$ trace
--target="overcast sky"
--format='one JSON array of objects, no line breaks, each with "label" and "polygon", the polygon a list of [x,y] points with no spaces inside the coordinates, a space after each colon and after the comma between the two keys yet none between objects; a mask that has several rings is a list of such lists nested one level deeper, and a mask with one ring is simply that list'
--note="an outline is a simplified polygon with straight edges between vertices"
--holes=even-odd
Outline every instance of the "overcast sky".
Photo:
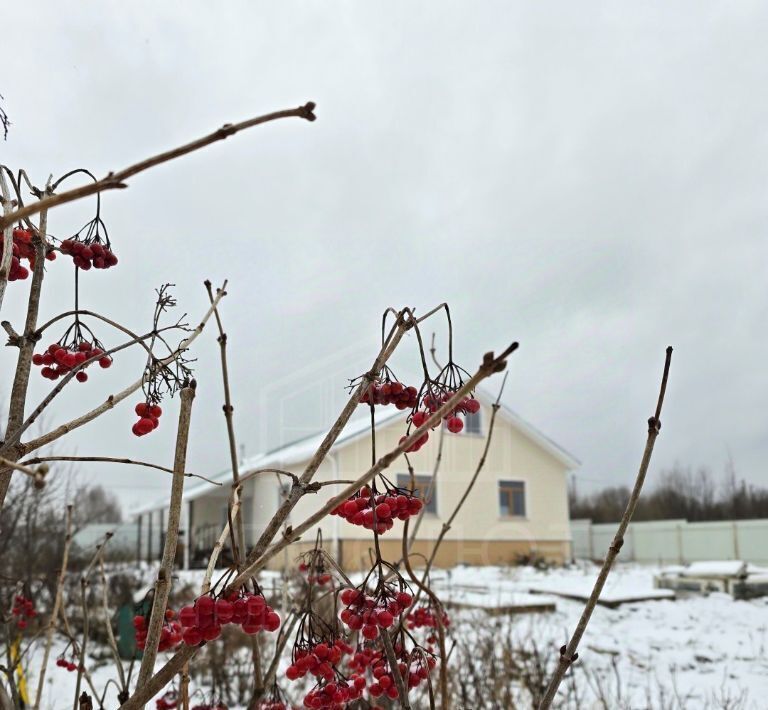
[{"label": "overcast sky", "polygon": [[[454,311],[456,361],[472,371],[485,351],[519,340],[505,396],[508,404],[583,461],[578,477],[585,489],[628,482],[635,473],[656,395],[665,346],[675,346],[670,388],[652,471],[678,463],[721,470],[729,450],[741,476],[768,485],[766,286],[768,202],[768,6],[763,2],[386,2],[233,2],[99,2],[6,3],[2,11],[4,67],[0,89],[13,124],[0,161],[29,171],[37,182],[82,165],[100,175],[239,119],[315,100],[319,120],[311,124],[294,119],[261,127],[131,180],[129,189],[104,195],[102,212],[121,263],[115,270],[83,274],[82,303],[144,331],[150,324],[154,287],[173,281],[181,307],[195,323],[207,307],[203,279],[230,280],[222,314],[228,331],[238,437],[249,454],[327,426],[342,401],[344,379],[365,371],[376,352],[380,313],[388,305],[425,310],[445,299]],[[58,451],[127,456],[171,464],[177,402],[169,403],[159,431],[139,440],[132,436],[134,398],[58,443]],[[226,467],[228,460],[214,329],[194,345],[199,385],[188,469],[208,474]],[[139,376],[143,359],[138,351],[63,393],[48,417],[51,425],[76,415]],[[119,467],[90,467],[80,475],[116,489],[126,507],[164,494],[170,482],[161,474]],[[72,269],[58,261],[49,268],[42,317],[71,306]],[[49,232],[65,238],[91,216],[93,201],[52,212]],[[2,315],[20,326],[27,285],[11,284]],[[409,340],[395,361],[403,373],[416,369],[416,346]],[[34,373],[31,402],[43,397],[49,383]],[[16,353],[2,350],[0,366],[8,374]],[[99,325],[101,340],[114,344],[121,339]]]}]

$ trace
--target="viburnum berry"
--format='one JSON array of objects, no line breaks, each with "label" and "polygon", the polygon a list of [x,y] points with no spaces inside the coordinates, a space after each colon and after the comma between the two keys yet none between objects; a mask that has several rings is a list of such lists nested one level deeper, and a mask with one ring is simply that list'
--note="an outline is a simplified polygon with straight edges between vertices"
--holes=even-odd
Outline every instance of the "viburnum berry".
[{"label": "viburnum berry", "polygon": [[409,612],[406,622],[409,629],[415,629],[427,627],[430,628],[436,628],[439,620],[440,625],[446,627],[450,625],[450,620],[448,616],[444,611],[438,612],[430,606],[418,606]]},{"label": "viburnum berry", "polygon": [[92,267],[96,269],[108,269],[114,266],[118,263],[118,258],[111,249],[110,244],[103,244],[98,241],[93,241],[89,242],[76,239],[66,239],[61,242],[60,247],[61,253],[70,256],[75,266],[85,271],[90,270]]},{"label": "viburnum berry", "polygon": [[[174,621],[175,613],[172,609],[166,609],[158,647],[158,651],[162,652],[176,648],[182,642],[182,624],[178,621]],[[142,651],[145,647],[147,636],[149,618],[137,613],[133,620],[133,624],[135,631],[136,645]]]},{"label": "viburnum berry", "polygon": [[56,661],[56,666],[64,668],[69,672],[75,672],[78,668],[78,663],[71,660],[69,661],[63,656],[58,657]]},{"label": "viburnum berry", "polygon": [[156,710],[173,710],[178,707],[179,696],[175,690],[165,692],[165,694],[156,700]]},{"label": "viburnum berry", "polygon": [[352,524],[376,531],[380,535],[393,528],[395,519],[404,520],[419,513],[423,505],[421,500],[410,491],[404,489],[389,487],[386,493],[380,494],[375,493],[369,486],[365,486],[330,513],[342,517]]},{"label": "viburnum berry", "polygon": [[386,375],[387,379],[385,381],[372,383],[363,394],[360,400],[361,404],[385,405],[394,404],[399,410],[412,409],[416,404],[418,400],[418,390],[412,386],[405,386],[401,382],[388,379],[389,375]]},{"label": "viburnum berry", "polygon": [[20,630],[24,630],[28,625],[28,620],[35,618],[37,613],[34,607],[34,601],[22,595],[15,595],[12,610],[12,615],[16,621],[16,627]]},{"label": "viburnum berry", "polygon": [[266,602],[263,595],[240,592],[216,599],[209,594],[199,597],[193,605],[182,607],[177,618],[183,629],[183,642],[190,646],[199,645],[203,640],[210,641],[221,635],[221,627],[226,624],[239,625],[245,633],[254,634],[262,630],[273,632],[279,628],[281,621],[279,616]]},{"label": "viburnum berry", "polygon": [[[84,340],[80,334],[81,323],[75,322],[75,329],[76,335],[71,341],[67,341],[70,333],[69,329],[61,341],[52,343],[42,352],[35,353],[32,358],[32,364],[41,368],[41,375],[48,379],[54,380],[81,366],[89,360],[96,358],[101,368],[109,368],[112,364],[112,357],[104,354],[103,346],[100,342]],[[89,379],[84,369],[79,369],[75,374],[75,379],[80,382],[85,382]],[[92,363],[84,366],[89,367]]]},{"label": "viburnum berry", "polygon": [[389,629],[397,618],[410,606],[413,597],[407,592],[400,590],[391,582],[379,582],[374,596],[366,594],[364,590],[359,588],[347,588],[340,593],[339,600],[345,607],[340,614],[340,619],[352,630],[360,630],[364,638],[372,641],[378,637],[381,629]]},{"label": "viburnum berry", "polygon": [[133,425],[132,430],[133,434],[139,437],[148,434],[159,426],[159,419],[162,414],[161,407],[150,402],[139,402],[135,408],[135,412],[140,419]]},{"label": "viburnum berry", "polygon": [[[26,280],[29,277],[30,271],[34,269],[36,254],[35,248],[32,242],[32,231],[18,227],[12,230],[12,249],[11,262],[8,277],[8,281]],[[55,254],[53,247],[46,245],[46,260],[55,260]],[[2,252],[4,241],[4,237],[0,233],[0,253]],[[29,269],[20,262],[25,259],[29,261]]]}]

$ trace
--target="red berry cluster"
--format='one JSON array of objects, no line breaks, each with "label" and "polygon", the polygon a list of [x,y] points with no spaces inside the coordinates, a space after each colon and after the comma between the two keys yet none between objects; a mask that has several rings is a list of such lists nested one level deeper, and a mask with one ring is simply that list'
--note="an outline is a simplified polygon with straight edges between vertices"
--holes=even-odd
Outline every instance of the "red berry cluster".
[{"label": "red berry cluster", "polygon": [[406,386],[397,381],[387,381],[382,383],[374,383],[365,391],[361,398],[360,403],[366,404],[383,405],[395,404],[398,410],[411,409],[416,406],[418,399],[418,392],[416,388],[412,386]]},{"label": "red berry cluster", "polygon": [[[426,680],[430,672],[436,665],[436,659],[431,655],[427,655],[425,662],[424,653],[414,652],[408,653],[400,643],[394,645],[395,656],[398,660],[398,671],[410,690],[419,686],[422,681]],[[391,699],[396,699],[398,695],[391,669],[386,657],[381,657],[372,664],[372,674],[375,680],[368,688],[369,695],[374,699],[385,695]]]},{"label": "red berry cluster", "polygon": [[306,574],[310,572],[310,565],[305,562],[301,562],[298,566],[298,570],[302,573],[307,575],[307,581],[310,585],[315,584],[319,586],[324,586],[332,581],[332,575],[319,568],[314,570],[313,574]]},{"label": "red berry cluster", "polygon": [[[28,278],[30,270],[34,269],[35,261],[35,249],[32,243],[32,231],[20,228],[14,228],[12,234],[12,251],[11,264],[8,279],[9,281],[24,280]],[[55,260],[56,254],[52,247],[47,247],[46,255],[46,259],[51,260]],[[0,253],[2,252],[4,241],[2,233],[0,233]],[[27,259],[29,263],[29,269],[21,264],[21,259]]]},{"label": "red berry cluster", "polygon": [[[64,375],[74,368],[81,365],[88,360],[98,357],[98,364],[103,369],[108,369],[112,364],[112,358],[104,354],[104,350],[92,342],[83,341],[66,345],[57,342],[52,344],[42,353],[35,353],[32,358],[32,363],[36,366],[42,367],[41,375],[48,379],[55,380],[59,377]],[[83,368],[74,375],[79,382],[87,382],[88,375]]]},{"label": "red berry cluster", "polygon": [[88,270],[92,268],[101,269],[107,269],[113,267],[118,263],[118,259],[109,246],[96,242],[87,243],[71,239],[66,239],[61,242],[60,249],[63,254],[72,256],[73,263],[82,270]]},{"label": "red berry cluster", "polygon": [[426,627],[435,628],[438,626],[438,619],[443,627],[450,626],[450,620],[448,616],[444,611],[440,612],[436,612],[431,606],[420,606],[412,609],[407,618],[407,625],[409,629],[414,629]]},{"label": "red berry cluster", "polygon": [[[418,428],[425,424],[429,417],[453,395],[453,391],[447,391],[440,395],[428,393],[422,398],[422,405],[426,409],[419,409],[411,415],[410,420],[414,427]],[[470,413],[475,415],[480,409],[480,402],[472,397],[465,397],[453,410],[444,416],[446,427],[450,433],[460,433],[464,427],[464,421],[457,415]],[[425,431],[420,438],[407,449],[410,454],[419,450],[429,440],[429,432]],[[401,444],[408,436],[402,436],[399,440]]]},{"label": "red berry cluster", "polygon": [[342,639],[338,639],[331,643],[321,642],[294,649],[292,664],[286,669],[285,676],[292,681],[302,678],[308,673],[318,678],[330,682],[335,678],[334,666],[339,663],[343,655],[352,653],[353,649]]},{"label": "red berry cluster", "polygon": [[[174,649],[182,642],[182,628],[180,622],[175,620],[176,613],[171,609],[166,609],[158,647],[158,651],[162,652]],[[135,632],[136,644],[140,650],[144,650],[147,638],[147,625],[148,619],[142,615],[136,615],[133,620]]]},{"label": "red berry cluster", "polygon": [[362,688],[355,684],[343,679],[339,679],[338,681],[322,682],[308,693],[303,700],[303,707],[308,708],[342,710],[348,702],[355,700],[361,697],[364,686],[364,678]]},{"label": "red berry cluster", "polygon": [[56,666],[64,668],[69,672],[75,672],[78,668],[78,663],[71,660],[68,661],[65,657],[61,656],[56,659]]},{"label": "red berry cluster", "polygon": [[139,417],[138,421],[133,424],[132,431],[135,436],[140,437],[149,433],[159,426],[159,419],[162,415],[162,408],[158,405],[147,402],[139,402],[135,408],[135,414]]},{"label": "red berry cluster", "polygon": [[262,630],[273,632],[277,630],[281,622],[279,615],[267,604],[263,595],[246,593],[241,595],[234,593],[227,598],[221,597],[217,599],[210,595],[205,595],[198,598],[193,606],[184,606],[179,613],[179,620],[183,629],[183,642],[190,646],[198,646],[203,640],[210,641],[220,637],[222,624],[238,624],[246,634],[254,634]]},{"label": "red berry cluster", "polygon": [[28,624],[28,620],[38,616],[34,606],[34,602],[30,599],[22,595],[16,595],[14,599],[14,604],[12,608],[12,614],[16,621],[16,625],[18,629],[22,630],[26,628]]},{"label": "red berry cluster", "polygon": [[167,692],[162,696],[156,700],[156,710],[173,710],[178,707],[178,703],[179,699],[178,694],[175,690],[172,690]]},{"label": "red berry cluster", "polygon": [[362,590],[349,588],[341,592],[340,599],[346,608],[341,611],[340,618],[353,631],[360,630],[363,637],[368,640],[376,639],[379,635],[379,629],[389,628],[403,611],[409,607],[412,601],[412,596],[404,591],[395,591],[394,587],[386,584],[381,584],[376,597],[367,596]]},{"label": "red berry cluster", "polygon": [[411,493],[393,489],[385,494],[374,495],[369,487],[365,486],[346,501],[335,508],[331,513],[342,517],[351,523],[371,530],[375,529],[378,534],[383,534],[392,528],[394,524],[394,519],[405,520],[414,515],[418,514],[422,507],[422,501]]},{"label": "red berry cluster", "polygon": [[[451,433],[460,433],[463,429],[464,423],[458,414],[476,414],[480,409],[480,402],[473,397],[467,396],[460,401],[455,408],[444,416],[446,427]],[[454,395],[454,391],[446,390],[440,395],[429,392],[421,399],[424,410],[415,411],[411,418],[411,422],[417,427],[424,424],[430,415],[436,411]]]}]

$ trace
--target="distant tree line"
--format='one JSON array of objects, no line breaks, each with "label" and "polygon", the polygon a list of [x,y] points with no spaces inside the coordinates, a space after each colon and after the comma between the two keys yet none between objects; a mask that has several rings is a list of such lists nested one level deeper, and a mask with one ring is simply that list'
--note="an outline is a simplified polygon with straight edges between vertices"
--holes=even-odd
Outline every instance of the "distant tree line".
[{"label": "distant tree line", "polygon": [[[768,517],[768,488],[750,485],[738,479],[733,465],[729,461],[722,476],[717,477],[707,468],[695,469],[678,466],[662,471],[658,478],[643,492],[632,520],[642,521],[678,518],[692,522],[760,518]],[[578,475],[572,479],[569,489],[570,518],[575,519],[586,518],[596,522],[616,522],[620,520],[630,495],[630,488],[626,486],[607,487],[599,491],[583,495],[578,492]]]}]

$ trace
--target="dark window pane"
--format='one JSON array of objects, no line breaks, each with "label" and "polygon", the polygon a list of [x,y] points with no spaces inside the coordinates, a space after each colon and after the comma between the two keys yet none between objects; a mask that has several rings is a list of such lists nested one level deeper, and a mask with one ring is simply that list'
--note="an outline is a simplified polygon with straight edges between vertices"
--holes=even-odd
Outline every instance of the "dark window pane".
[{"label": "dark window pane", "polygon": [[521,481],[499,481],[499,499],[500,515],[503,516],[525,517],[526,513],[525,496],[525,483]]},{"label": "dark window pane", "polygon": [[481,426],[481,411],[474,414],[468,412],[465,416],[465,423],[464,432],[472,434],[478,434],[482,433]]},{"label": "dark window pane", "polygon": [[[414,476],[413,493],[424,500],[430,486],[432,480],[430,476]],[[437,485],[431,490],[431,498],[425,503],[426,511],[433,514],[437,514]],[[411,477],[407,474],[397,474],[397,486],[411,491]]]}]

